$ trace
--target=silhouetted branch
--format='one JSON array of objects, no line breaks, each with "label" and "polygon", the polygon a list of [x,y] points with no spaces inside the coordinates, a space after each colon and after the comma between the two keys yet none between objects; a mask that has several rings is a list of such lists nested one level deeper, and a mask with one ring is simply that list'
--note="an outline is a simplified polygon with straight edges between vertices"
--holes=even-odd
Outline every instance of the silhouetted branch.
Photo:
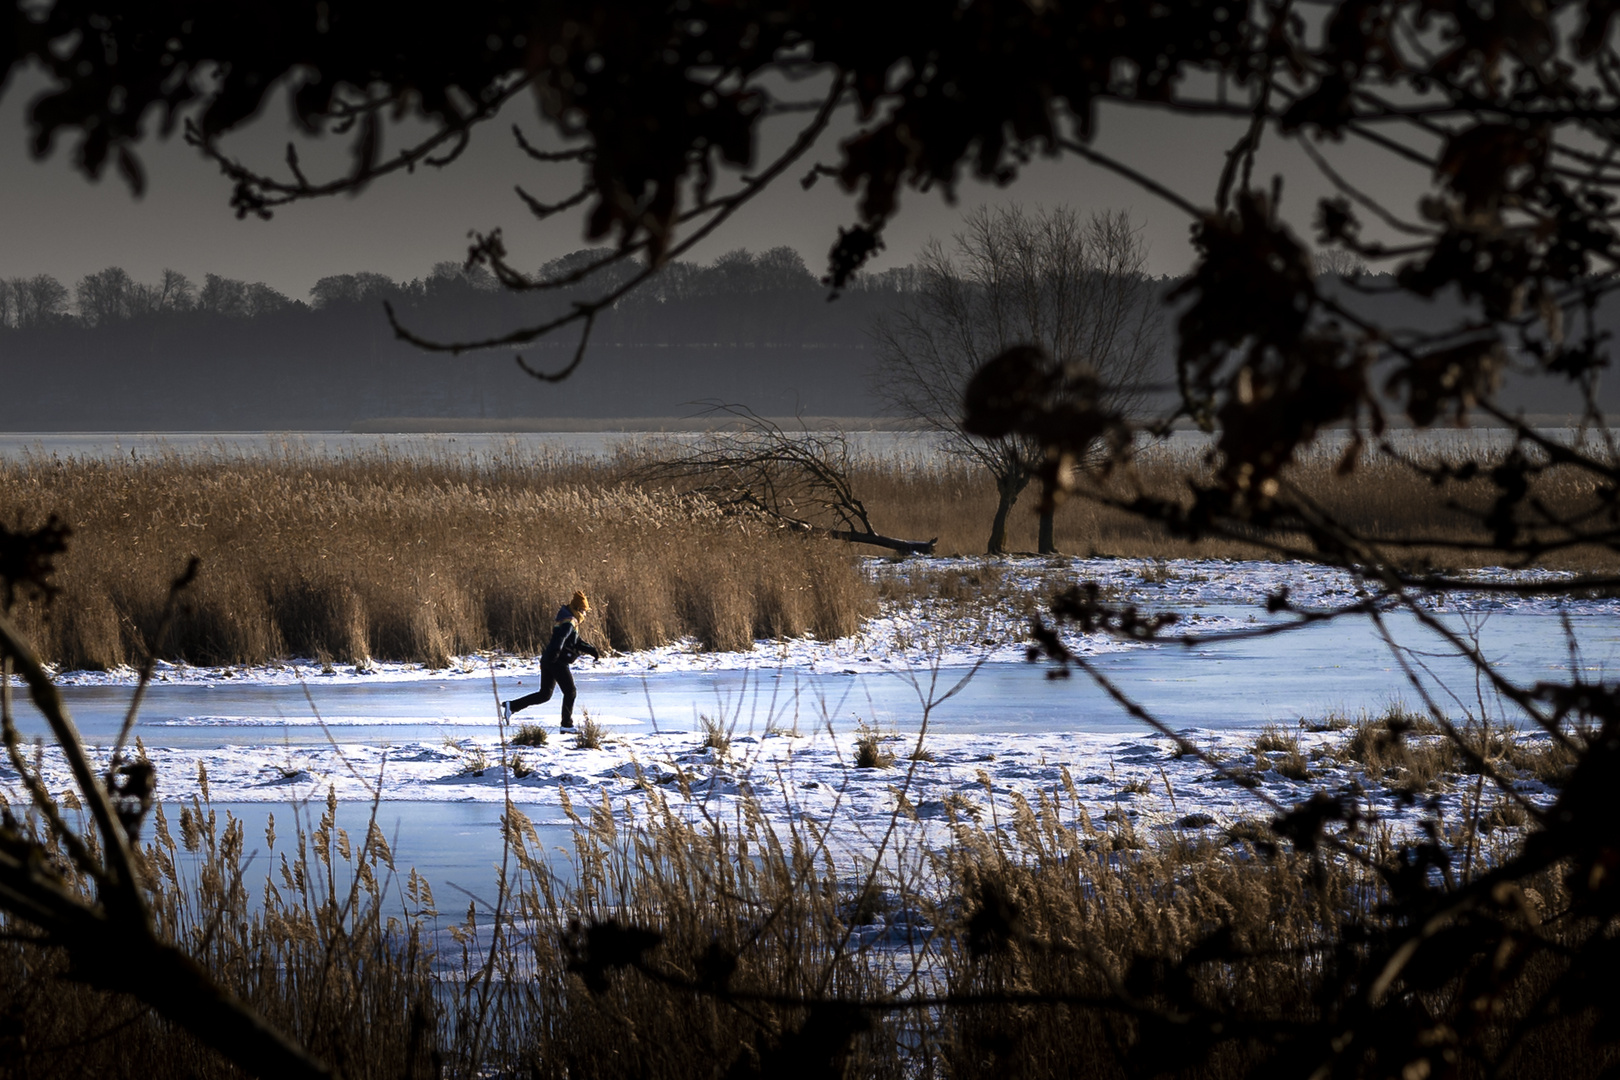
[{"label": "silhouetted branch", "polygon": [[[588,328],[597,315],[657,275],[666,259],[676,259],[704,240],[813,147],[827,127],[845,91],[844,80],[837,80],[822,102],[821,109],[783,153],[731,195],[704,202],[681,216],[681,220],[704,219],[686,238],[663,253],[654,252],[651,240],[626,245],[613,255],[560,281],[530,283],[504,262],[504,248],[481,237],[469,259],[488,263],[505,284],[550,289],[571,280],[583,280],[589,273],[642,251],[660,255],[627,281],[588,301],[575,301],[570,312],[537,325],[478,340],[447,342],[422,337],[402,325],[390,305],[386,314],[397,338],[429,351],[456,353],[533,342],[577,321],[588,324],[581,346],[588,342]],[[582,347],[562,377],[576,369],[584,355]]]},{"label": "silhouetted branch", "polygon": [[932,554],[936,540],[913,541],[891,538],[876,531],[864,503],[856,496],[852,476],[854,465],[847,436],[841,431],[789,431],[743,405],[717,404],[706,412],[707,417],[731,417],[738,423],[734,429],[721,428],[675,450],[671,457],[642,467],[636,474],[643,483],[681,483],[729,512],[751,516],[781,526],[910,555]]},{"label": "silhouetted branch", "polygon": [[380,131],[377,115],[395,104],[388,99],[351,106],[341,116],[350,123],[362,122],[362,140],[356,144],[356,168],[350,175],[312,184],[300,167],[294,147],[289,143],[286,159],[294,180],[290,183],[259,172],[221,150],[217,136],[209,133],[193,120],[186,121],[184,137],[234,183],[231,205],[239,218],[253,215],[267,220],[278,207],[305,200],[355,192],[377,177],[400,171],[412,172],[419,163],[440,169],[457,159],[469,144],[471,128],[492,118],[511,99],[529,86],[528,78],[516,78],[462,115],[451,117],[433,134],[395,153],[385,161],[375,160]]}]

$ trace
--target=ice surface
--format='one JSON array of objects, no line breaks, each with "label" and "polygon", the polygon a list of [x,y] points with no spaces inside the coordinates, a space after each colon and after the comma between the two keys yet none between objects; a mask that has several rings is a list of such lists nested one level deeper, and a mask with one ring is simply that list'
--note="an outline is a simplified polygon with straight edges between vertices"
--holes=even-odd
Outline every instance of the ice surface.
[{"label": "ice surface", "polygon": [[[1325,610],[1367,596],[1361,584],[1348,573],[1301,562],[1099,559],[941,559],[910,559],[901,569],[919,573],[987,567],[1006,571],[1015,586],[1044,593],[1084,581],[1094,581],[1118,603],[1135,603],[1145,611],[1176,610],[1188,616],[1172,632],[1212,635],[1251,627],[1271,597],[1286,588],[1290,602],[1301,610]],[[763,641],[744,652],[706,652],[690,639],[635,653],[611,655],[585,669],[598,674],[637,674],[775,669],[808,672],[862,672],[1024,661],[1027,644],[1026,624],[1019,613],[992,609],[976,619],[941,617],[935,605],[921,602],[890,607],[849,637],[827,642],[808,637]],[[374,661],[360,667],[295,659],[255,668],[211,668],[159,663],[156,682],[196,685],[281,685],[486,680],[492,675],[538,675],[538,658],[496,654],[456,658],[446,669],[429,669],[419,664]],[[1548,594],[1501,595],[1457,593],[1424,601],[1427,610],[1459,616],[1478,616],[1496,612],[1558,613],[1573,616],[1613,616],[1619,608],[1615,599],[1558,597]],[[137,672],[126,667],[108,672],[58,672],[63,686],[133,686]],[[1484,583],[1495,581],[1563,583],[1575,575],[1560,571],[1517,572],[1487,568],[1461,575]],[[1084,656],[1166,646],[1161,643],[1126,642],[1095,635],[1070,638],[1070,645]]]},{"label": "ice surface", "polygon": [[[297,660],[250,670],[161,665],[139,731],[167,802],[200,795],[203,771],[216,803],[263,804],[321,800],[330,786],[342,801],[384,800],[444,804],[515,804],[553,820],[565,805],[610,803],[622,814],[644,814],[650,799],[728,819],[751,797],[784,828],[808,821],[831,830],[835,845],[858,850],[901,814],[926,838],[945,843],[952,817],[1004,820],[1017,800],[1051,800],[1065,820],[1146,833],[1217,831],[1245,818],[1267,818],[1317,789],[1343,793],[1370,818],[1405,828],[1425,809],[1399,802],[1333,755],[1345,734],[1299,732],[1313,775],[1302,782],[1265,770],[1252,788],[1221,774],[1211,760],[1251,773],[1258,726],[1408,701],[1423,688],[1452,716],[1512,720],[1510,709],[1476,693],[1466,666],[1404,616],[1390,618],[1419,650],[1392,654],[1363,620],[1266,638],[1222,640],[1266,621],[1265,600],[1283,588],[1301,609],[1323,609],[1358,597],[1353,577],[1302,563],[1025,559],[994,564],[1024,589],[1044,591],[1092,579],[1115,601],[1188,613],[1174,631],[1199,635],[1197,645],[1071,636],[1070,643],[1209,756],[1182,753],[1173,740],[1140,726],[1083,676],[1057,683],[1026,661],[1025,624],[1013,611],[965,612],[924,602],[890,607],[848,639],[761,641],[748,652],[706,653],[685,642],[578,666],[582,704],[607,733],[601,749],[575,749],[573,736],[556,728],[555,702],[514,718],[549,728],[548,746],[502,749],[494,704],[535,685],[536,659],[502,655],[460,658],[446,671],[381,662],[364,671]],[[1566,677],[1571,665],[1563,621],[1576,629],[1582,673],[1602,679],[1620,656],[1613,600],[1463,593],[1428,601],[1428,609],[1522,678]],[[58,674],[87,740],[104,760],[135,674],[124,672]],[[896,759],[888,769],[854,767],[855,739],[870,724]],[[890,573],[984,566],[985,560],[917,560],[884,568]],[[1436,796],[1444,821],[1457,821],[1471,792],[1455,785]],[[71,782],[58,756],[47,748],[42,757],[47,786],[61,792]],[[732,732],[729,753],[704,747],[702,715]],[[15,802],[21,795],[14,771],[0,766],[0,790]],[[1536,803],[1552,798],[1542,785],[1522,780],[1521,793]],[[936,700],[977,666],[969,686],[946,702]],[[1480,571],[1480,580],[1527,580],[1503,571]]]}]

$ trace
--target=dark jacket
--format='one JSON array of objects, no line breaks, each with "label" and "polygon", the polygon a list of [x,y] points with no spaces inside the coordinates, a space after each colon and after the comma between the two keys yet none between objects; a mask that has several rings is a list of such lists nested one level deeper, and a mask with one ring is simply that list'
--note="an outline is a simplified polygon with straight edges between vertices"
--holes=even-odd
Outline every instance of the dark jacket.
[{"label": "dark jacket", "polygon": [[581,653],[600,659],[600,653],[598,649],[579,637],[572,611],[566,605],[559,610],[552,636],[540,659],[543,667],[570,665]]}]

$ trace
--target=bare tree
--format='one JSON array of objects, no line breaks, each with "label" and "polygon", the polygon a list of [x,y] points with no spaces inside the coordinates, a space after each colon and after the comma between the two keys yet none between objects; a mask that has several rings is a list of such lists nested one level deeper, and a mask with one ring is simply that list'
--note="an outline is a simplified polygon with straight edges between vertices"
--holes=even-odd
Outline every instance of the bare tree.
[{"label": "bare tree", "polygon": [[[951,249],[932,239],[919,259],[914,299],[873,328],[881,357],[877,391],[894,413],[920,421],[942,436],[946,450],[981,464],[993,477],[999,498],[986,549],[993,554],[1005,552],[1008,513],[1040,468],[1045,448],[1027,433],[989,439],[966,434],[961,427],[965,389],[980,365],[1020,343],[1041,348],[1059,371],[1085,371],[1104,388],[1104,399],[1114,410],[1127,411],[1141,402],[1159,336],[1159,307],[1152,281],[1144,274],[1146,246],[1124,212],[1099,212],[1085,219],[1066,206],[1029,213],[1014,206],[993,211],[981,208],[969,214]],[[1038,550],[1054,552],[1052,508],[1042,505]],[[1071,464],[1085,467],[1091,448]]]},{"label": "bare tree", "polygon": [[65,315],[69,296],[68,290],[59,280],[48,274],[41,274],[31,277],[10,279],[9,283],[14,325],[20,328],[30,328],[53,322]]},{"label": "bare tree", "polygon": [[639,470],[639,478],[649,481],[692,482],[691,490],[710,499],[729,512],[744,514],[781,526],[910,555],[933,553],[937,537],[926,541],[900,540],[877,532],[862,501],[856,496],[852,479],[856,463],[847,434],[840,430],[789,430],[741,405],[727,405],[713,407],[710,415],[730,419],[735,423],[708,433],[670,455]]},{"label": "bare tree", "polygon": [[313,307],[325,308],[344,303],[358,303],[382,297],[397,289],[397,284],[388,276],[372,272],[332,275],[319,279],[310,291]]},{"label": "bare tree", "polygon": [[78,282],[75,291],[79,316],[89,325],[99,325],[160,312],[190,310],[195,301],[195,287],[182,272],[167,268],[163,270],[161,281],[155,284],[137,282],[121,267],[109,267],[97,273],[87,275]]},{"label": "bare tree", "polygon": [[1340,248],[1329,248],[1317,252],[1312,259],[1316,276],[1354,277],[1367,272],[1367,267],[1364,261],[1353,252]]},{"label": "bare tree", "polygon": [[166,267],[162,274],[161,284],[156,287],[152,305],[154,310],[163,311],[188,311],[195,305],[195,286],[187,276],[180,272]]},{"label": "bare tree", "polygon": [[87,324],[96,325],[127,319],[133,314],[138,302],[136,294],[139,287],[125,270],[119,267],[108,267],[102,271],[87,275],[78,282],[75,291],[79,315]]},{"label": "bare tree", "polygon": [[[251,318],[281,310],[293,305],[294,301],[262,282],[250,284],[244,281],[229,279],[211,273],[206,275],[204,285],[197,298],[196,307],[201,310],[235,318]],[[321,279],[325,282],[333,279]]]}]

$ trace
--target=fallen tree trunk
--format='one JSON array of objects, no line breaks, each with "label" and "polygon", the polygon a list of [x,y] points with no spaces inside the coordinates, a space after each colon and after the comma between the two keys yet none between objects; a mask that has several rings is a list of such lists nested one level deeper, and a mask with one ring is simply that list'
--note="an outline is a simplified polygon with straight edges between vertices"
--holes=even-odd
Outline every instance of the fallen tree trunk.
[{"label": "fallen tree trunk", "polygon": [[[840,430],[791,432],[739,405],[717,405],[710,413],[731,416],[741,425],[740,430],[711,432],[707,438],[682,449],[673,460],[658,461],[639,470],[640,479],[654,482],[699,481],[689,490],[712,500],[723,510],[775,523],[788,528],[910,555],[933,555],[937,538],[914,542],[877,534],[865,507],[853,490],[851,452],[846,434]],[[807,520],[810,515],[844,526],[840,528]]]},{"label": "fallen tree trunk", "polygon": [[815,534],[822,535],[852,543],[864,544],[897,552],[907,555],[921,555],[930,556],[934,554],[938,537],[925,541],[909,541],[885,536],[872,532],[863,532],[852,530],[836,530],[818,526],[808,526]]}]

